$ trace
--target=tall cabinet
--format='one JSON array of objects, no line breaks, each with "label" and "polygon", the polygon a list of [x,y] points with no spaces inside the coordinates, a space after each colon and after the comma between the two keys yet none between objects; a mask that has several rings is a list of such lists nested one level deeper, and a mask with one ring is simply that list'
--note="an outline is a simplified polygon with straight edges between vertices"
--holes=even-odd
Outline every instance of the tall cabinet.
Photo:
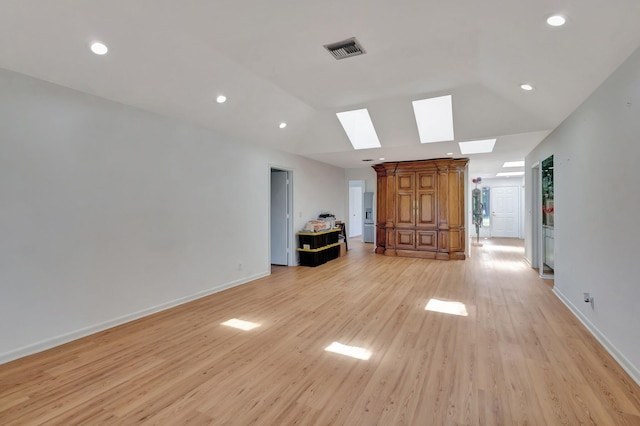
[{"label": "tall cabinet", "polygon": [[465,196],[464,187],[465,175],[468,159],[437,159],[430,160],[403,162],[389,162],[373,166],[377,174],[377,195],[376,252],[392,256],[401,256],[448,260],[449,259],[465,259]]}]

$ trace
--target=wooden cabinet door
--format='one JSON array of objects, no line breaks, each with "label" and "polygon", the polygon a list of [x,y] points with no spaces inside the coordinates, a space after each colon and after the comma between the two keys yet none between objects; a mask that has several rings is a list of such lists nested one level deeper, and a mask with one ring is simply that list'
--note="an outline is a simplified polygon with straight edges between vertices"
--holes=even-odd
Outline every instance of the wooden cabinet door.
[{"label": "wooden cabinet door", "polygon": [[438,249],[437,236],[437,230],[416,230],[416,249],[426,251],[435,251]]},{"label": "wooden cabinet door", "polygon": [[399,173],[396,176],[396,227],[411,227],[415,226],[415,173],[411,172]]},{"label": "wooden cabinet door", "polygon": [[396,248],[403,250],[415,250],[416,246],[415,241],[416,243],[416,231],[413,229],[396,229]]},{"label": "wooden cabinet door", "polygon": [[430,171],[428,172],[417,172],[416,177],[417,185],[416,189],[417,209],[416,222],[414,226],[424,228],[437,228],[437,209],[436,186],[436,171]]}]

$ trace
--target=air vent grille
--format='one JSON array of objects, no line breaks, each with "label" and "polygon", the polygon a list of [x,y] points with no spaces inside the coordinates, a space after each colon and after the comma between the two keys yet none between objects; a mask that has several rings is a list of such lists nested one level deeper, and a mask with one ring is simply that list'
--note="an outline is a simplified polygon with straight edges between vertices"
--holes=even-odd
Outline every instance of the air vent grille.
[{"label": "air vent grille", "polygon": [[336,59],[342,59],[354,56],[362,55],[362,54],[366,53],[362,47],[358,42],[355,37],[353,37],[346,40],[330,44],[324,45],[324,46],[332,55]]}]

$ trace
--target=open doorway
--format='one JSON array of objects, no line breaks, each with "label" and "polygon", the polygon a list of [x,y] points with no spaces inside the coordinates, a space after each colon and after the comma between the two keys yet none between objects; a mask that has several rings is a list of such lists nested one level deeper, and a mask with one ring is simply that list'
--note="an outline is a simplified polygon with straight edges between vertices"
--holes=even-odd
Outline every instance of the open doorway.
[{"label": "open doorway", "polygon": [[293,204],[292,200],[293,196],[292,187],[292,171],[271,167],[270,172],[270,263],[273,265],[289,266],[294,265],[292,245],[292,238],[293,234],[291,213]]},{"label": "open doorway", "polygon": [[365,190],[365,180],[353,180],[349,182],[349,210],[348,237],[351,238],[361,236],[363,232],[363,194]]},{"label": "open doorway", "polygon": [[531,216],[532,238],[532,243],[531,264],[534,269],[539,269],[541,230],[540,222],[541,223],[540,215],[541,209],[541,196],[540,194],[541,190],[540,167],[539,162],[536,162],[531,169],[531,189]]},{"label": "open doorway", "polygon": [[554,264],[555,255],[554,220],[554,156],[552,155],[542,161],[540,170],[541,178],[541,222],[542,230],[541,234],[542,238],[540,244],[541,253],[540,262],[540,276],[544,278],[553,278],[555,265]]},{"label": "open doorway", "polygon": [[531,175],[532,189],[531,193],[532,219],[532,257],[531,261],[534,268],[539,270],[539,274],[541,278],[550,279],[554,278],[554,211],[553,155],[541,162],[536,162],[531,169]]}]

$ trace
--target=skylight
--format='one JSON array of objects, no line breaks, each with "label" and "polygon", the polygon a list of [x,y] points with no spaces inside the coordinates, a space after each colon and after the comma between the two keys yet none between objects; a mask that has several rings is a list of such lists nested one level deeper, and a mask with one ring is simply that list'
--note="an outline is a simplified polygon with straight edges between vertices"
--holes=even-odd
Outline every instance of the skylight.
[{"label": "skylight", "polygon": [[503,165],[504,168],[520,167],[524,167],[525,163],[524,161],[513,161],[509,162],[505,162]]},{"label": "skylight", "polygon": [[428,143],[449,141],[454,140],[453,118],[452,107],[452,96],[448,95],[434,98],[413,101],[413,107],[421,143]]},{"label": "skylight", "polygon": [[519,171],[521,172],[503,172],[497,173],[496,177],[503,177],[518,176],[522,176],[524,175],[524,171]]},{"label": "skylight", "polygon": [[472,154],[488,153],[492,152],[496,141],[496,139],[489,139],[485,140],[481,140],[464,142],[458,142],[460,148],[461,154],[465,155]]},{"label": "skylight", "polygon": [[381,147],[381,145],[370,117],[367,108],[357,110],[342,112],[336,114],[350,141],[355,150],[359,149],[376,148]]}]

